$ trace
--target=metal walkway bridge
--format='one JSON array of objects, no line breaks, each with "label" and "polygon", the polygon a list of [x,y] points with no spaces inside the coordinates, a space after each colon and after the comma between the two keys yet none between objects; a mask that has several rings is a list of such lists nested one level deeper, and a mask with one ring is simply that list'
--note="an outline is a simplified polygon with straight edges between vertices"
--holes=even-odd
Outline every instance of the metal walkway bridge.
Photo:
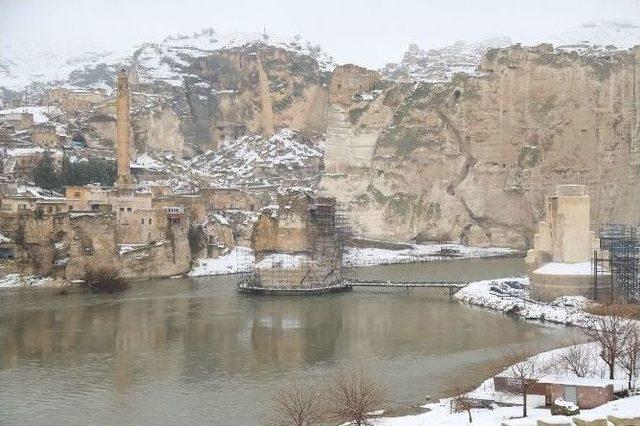
[{"label": "metal walkway bridge", "polygon": [[468,283],[464,282],[450,281],[433,281],[429,280],[407,281],[385,280],[358,280],[349,280],[351,287],[367,287],[390,288],[402,288],[406,289],[419,288],[431,288],[448,290],[449,296],[451,297],[461,289],[465,287]]}]

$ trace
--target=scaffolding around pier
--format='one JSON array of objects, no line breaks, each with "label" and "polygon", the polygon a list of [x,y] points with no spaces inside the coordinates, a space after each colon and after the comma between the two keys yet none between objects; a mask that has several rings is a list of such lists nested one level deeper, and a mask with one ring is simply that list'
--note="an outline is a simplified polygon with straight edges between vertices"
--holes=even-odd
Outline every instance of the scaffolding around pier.
[{"label": "scaffolding around pier", "polygon": [[[599,279],[611,279],[611,298],[619,296],[627,300],[640,301],[640,229],[637,225],[617,224],[606,224],[601,226],[599,234],[601,254],[595,252],[594,261],[594,276],[596,284]],[[599,273],[603,268],[595,266],[600,263],[607,264],[611,275],[600,278]]]},{"label": "scaffolding around pier", "polygon": [[304,243],[299,245],[304,249],[290,250],[255,250],[255,259],[248,256],[239,260],[238,289],[243,292],[283,294],[292,293],[322,293],[351,290],[350,280],[354,279],[354,268],[345,261],[345,249],[352,244],[354,235],[349,223],[348,213],[333,198],[323,197],[316,197],[309,200],[304,232],[298,231],[297,236],[303,234]]}]

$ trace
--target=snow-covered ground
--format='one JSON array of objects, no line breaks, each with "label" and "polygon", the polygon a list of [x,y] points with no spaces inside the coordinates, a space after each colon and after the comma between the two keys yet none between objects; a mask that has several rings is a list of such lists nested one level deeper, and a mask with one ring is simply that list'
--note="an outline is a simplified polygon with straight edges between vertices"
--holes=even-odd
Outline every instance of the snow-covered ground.
[{"label": "snow-covered ground", "polygon": [[[505,248],[481,248],[450,244],[436,244],[432,245],[411,245],[409,249],[397,250],[370,248],[348,248],[343,261],[346,266],[369,266],[389,264],[424,262],[432,260],[495,257],[514,254],[516,250]],[[195,261],[189,276],[200,276],[238,273],[246,265],[254,262],[255,258],[253,251],[249,248],[238,246],[226,254],[214,259],[204,258]],[[278,263],[285,267],[291,268],[299,267],[300,263],[308,259],[304,256],[296,256],[285,254],[274,254],[262,260],[257,266],[267,267]],[[453,249],[457,254],[454,258],[442,253],[443,248],[447,254]]]},{"label": "snow-covered ground", "polygon": [[193,277],[215,275],[232,274],[241,272],[243,267],[249,262],[252,264],[255,258],[252,250],[245,247],[237,246],[224,255],[214,258],[207,258],[197,259],[188,275]]},{"label": "snow-covered ground", "polygon": [[33,276],[22,276],[19,274],[8,274],[0,279],[0,288],[26,288],[45,287],[53,281],[51,278],[44,278]]},{"label": "snow-covered ground", "polygon": [[507,248],[487,248],[471,247],[455,244],[443,244],[421,245],[415,244],[406,249],[396,250],[377,248],[348,248],[345,254],[345,259],[344,264],[352,266],[366,266],[387,264],[408,263],[447,259],[458,259],[479,258],[496,257],[515,254],[518,251]]},{"label": "snow-covered ground", "polygon": [[[537,425],[536,420],[541,419],[552,421],[565,420],[571,422],[571,417],[557,416],[551,416],[549,408],[544,408],[544,397],[531,394],[528,398],[528,419],[517,419],[522,416],[521,397],[498,392],[494,388],[493,376],[467,395],[471,398],[492,400],[502,404],[517,404],[516,406],[502,407],[494,404],[491,409],[472,409],[473,425],[498,425],[511,418],[509,425]],[[616,377],[621,378],[612,381],[602,378],[607,376],[607,367],[598,355],[598,348],[596,343],[586,343],[581,345],[586,353],[590,353],[592,377],[588,378],[578,378],[572,373],[563,368],[559,360],[565,348],[556,349],[536,355],[538,365],[547,372],[540,377],[557,382],[564,380],[597,383],[603,382],[612,383],[616,392],[627,388],[625,376],[622,370],[616,370]],[[444,399],[424,405],[423,408],[430,411],[416,415],[392,418],[386,418],[375,421],[376,425],[402,426],[407,425],[469,425],[467,412],[451,413],[451,398]],[[584,419],[606,418],[607,415],[628,416],[633,415],[640,416],[640,396],[635,396],[614,401],[590,410],[582,410],[577,417]],[[499,374],[506,374],[507,370]]]},{"label": "snow-covered ground", "polygon": [[[170,36],[160,41],[145,43],[140,46],[126,46],[121,43],[114,49],[106,43],[93,51],[85,52],[72,45],[35,41],[23,35],[17,35],[9,40],[0,40],[0,86],[20,91],[26,86],[34,82],[46,83],[53,82],[69,87],[86,87],[81,78],[83,74],[91,74],[92,70],[105,68],[112,72],[123,66],[135,68],[141,82],[162,81],[173,86],[182,86],[184,76],[188,76],[188,66],[195,60],[221,50],[239,50],[254,46],[268,46],[286,50],[293,53],[308,55],[316,59],[323,70],[331,71],[335,66],[332,58],[327,55],[316,45],[304,40],[299,36],[282,36],[273,34],[237,32],[233,33],[218,33],[212,29],[206,29],[192,34]],[[91,84],[92,87],[110,89],[114,82],[98,79]],[[75,78],[69,78],[75,73]]]},{"label": "snow-covered ground", "polygon": [[534,300],[529,297],[529,279],[525,277],[506,278],[480,281],[471,283],[456,293],[455,298],[465,303],[522,317],[531,320],[540,320],[581,327],[590,327],[594,317],[583,310],[590,302],[587,298],[577,296],[566,296],[549,303]]}]

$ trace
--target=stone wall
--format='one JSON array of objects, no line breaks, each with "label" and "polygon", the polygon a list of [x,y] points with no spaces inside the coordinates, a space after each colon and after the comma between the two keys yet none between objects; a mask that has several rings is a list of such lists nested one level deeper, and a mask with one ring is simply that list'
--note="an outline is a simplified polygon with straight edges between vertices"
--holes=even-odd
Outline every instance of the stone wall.
[{"label": "stone wall", "polygon": [[65,214],[50,215],[38,218],[32,214],[0,216],[2,228],[17,244],[18,256],[28,260],[29,267],[27,272],[45,276],[49,275],[67,280],[82,279],[87,269],[102,265],[115,266],[124,278],[136,279],[169,276],[188,272],[190,264],[190,252],[185,228],[166,228],[164,240],[150,243],[138,250],[119,254],[117,220],[115,215],[107,214],[87,214],[72,216]]}]

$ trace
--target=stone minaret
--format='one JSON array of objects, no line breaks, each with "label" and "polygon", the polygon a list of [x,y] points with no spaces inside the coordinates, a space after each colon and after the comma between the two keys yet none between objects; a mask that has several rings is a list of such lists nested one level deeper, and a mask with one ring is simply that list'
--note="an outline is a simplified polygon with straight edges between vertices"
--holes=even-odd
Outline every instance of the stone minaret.
[{"label": "stone minaret", "polygon": [[123,69],[118,73],[117,80],[117,132],[116,136],[117,142],[117,176],[116,185],[120,188],[126,188],[131,186],[132,182],[130,170],[130,145],[129,141],[130,131],[130,118],[129,114],[130,98],[130,92],[127,72]]}]

